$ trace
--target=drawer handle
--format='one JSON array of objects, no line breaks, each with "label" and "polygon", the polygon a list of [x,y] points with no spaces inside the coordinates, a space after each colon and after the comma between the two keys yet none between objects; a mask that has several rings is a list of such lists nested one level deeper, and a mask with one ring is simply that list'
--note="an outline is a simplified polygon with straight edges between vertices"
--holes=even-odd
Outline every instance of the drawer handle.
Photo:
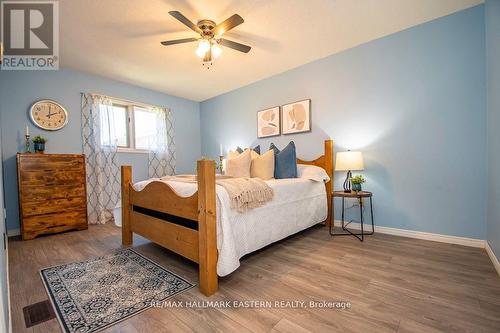
[{"label": "drawer handle", "polygon": [[57,228],[59,227],[68,226],[65,224],[59,224],[61,225],[57,225],[47,226],[47,229]]}]

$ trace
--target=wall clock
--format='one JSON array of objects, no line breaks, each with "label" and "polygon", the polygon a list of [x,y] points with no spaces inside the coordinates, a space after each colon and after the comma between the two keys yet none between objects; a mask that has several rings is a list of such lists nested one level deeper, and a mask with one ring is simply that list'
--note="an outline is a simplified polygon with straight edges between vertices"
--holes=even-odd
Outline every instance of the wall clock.
[{"label": "wall clock", "polygon": [[68,114],[66,110],[63,106],[56,102],[52,100],[41,100],[34,103],[31,107],[29,113],[30,113],[30,117],[33,123],[42,129],[54,131],[63,128],[68,122]]}]

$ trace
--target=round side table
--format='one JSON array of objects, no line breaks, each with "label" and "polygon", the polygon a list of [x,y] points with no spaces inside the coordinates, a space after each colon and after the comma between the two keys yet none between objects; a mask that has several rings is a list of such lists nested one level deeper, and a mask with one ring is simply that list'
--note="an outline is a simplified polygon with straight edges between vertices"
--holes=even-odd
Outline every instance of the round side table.
[{"label": "round side table", "polygon": [[[361,241],[363,241],[365,235],[372,235],[374,232],[374,220],[373,211],[372,192],[365,191],[351,192],[338,191],[334,191],[332,197],[332,201],[335,198],[342,198],[342,214],[341,216],[342,230],[347,233],[332,233],[332,227],[334,224],[334,215],[332,212],[332,220],[330,224],[329,231],[331,236],[347,236],[351,235],[356,237]],[[361,233],[353,232],[346,227],[353,221],[345,223],[344,217],[345,209],[345,198],[353,198],[358,199],[360,210],[360,221]],[[370,202],[371,223],[372,227],[370,232],[365,232],[364,228],[363,207],[363,198],[369,198]]]}]

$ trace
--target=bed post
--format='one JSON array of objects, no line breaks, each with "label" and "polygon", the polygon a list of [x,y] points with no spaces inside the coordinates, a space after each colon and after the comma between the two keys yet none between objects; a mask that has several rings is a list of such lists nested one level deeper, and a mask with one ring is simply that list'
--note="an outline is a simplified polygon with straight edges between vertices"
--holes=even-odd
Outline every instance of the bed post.
[{"label": "bed post", "polygon": [[324,144],[325,164],[325,169],[327,173],[331,180],[324,186],[326,186],[328,205],[328,213],[326,222],[326,226],[329,227],[331,223],[331,218],[333,213],[333,209],[332,192],[334,180],[333,159],[334,154],[333,147],[333,140],[325,140]]},{"label": "bed post", "polygon": [[121,189],[122,223],[122,245],[132,245],[133,239],[133,235],[131,230],[130,221],[130,209],[131,211],[130,202],[130,187],[132,180],[132,171],[131,166],[121,166]]},{"label": "bed post", "polygon": [[199,248],[199,280],[200,290],[205,296],[209,296],[215,293],[218,289],[217,266],[217,252],[216,229],[216,201],[215,178],[215,162],[211,160],[197,160],[197,166],[198,188],[198,226]]}]

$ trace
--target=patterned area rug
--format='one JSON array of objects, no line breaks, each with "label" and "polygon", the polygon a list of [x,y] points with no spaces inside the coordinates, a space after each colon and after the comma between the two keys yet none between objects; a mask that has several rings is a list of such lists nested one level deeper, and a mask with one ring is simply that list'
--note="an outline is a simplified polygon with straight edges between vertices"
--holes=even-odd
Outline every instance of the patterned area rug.
[{"label": "patterned area rug", "polygon": [[42,279],[53,304],[62,327],[65,332],[91,333],[101,330],[128,318],[151,307],[152,302],[161,301],[193,287],[193,284],[165,269],[131,249],[125,249],[112,254],[80,262],[57,266],[41,270]]}]

